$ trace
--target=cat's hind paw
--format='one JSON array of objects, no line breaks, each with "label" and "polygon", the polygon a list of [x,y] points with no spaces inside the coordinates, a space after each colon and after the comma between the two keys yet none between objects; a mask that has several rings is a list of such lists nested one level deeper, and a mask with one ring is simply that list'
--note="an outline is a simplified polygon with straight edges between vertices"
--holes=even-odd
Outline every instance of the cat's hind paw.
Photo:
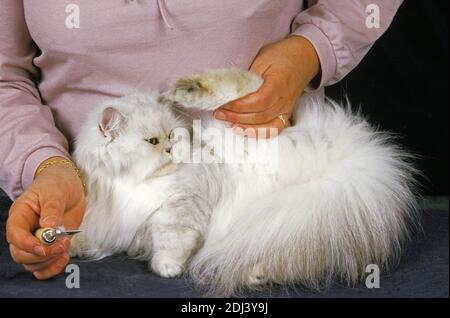
[{"label": "cat's hind paw", "polygon": [[247,279],[247,284],[250,286],[255,286],[253,287],[265,285],[269,282],[265,269],[262,264],[257,264],[253,269]]},{"label": "cat's hind paw", "polygon": [[162,277],[167,278],[172,278],[178,276],[182,274],[184,269],[184,264],[181,262],[168,256],[159,255],[153,257],[150,265],[152,270],[157,274]]}]

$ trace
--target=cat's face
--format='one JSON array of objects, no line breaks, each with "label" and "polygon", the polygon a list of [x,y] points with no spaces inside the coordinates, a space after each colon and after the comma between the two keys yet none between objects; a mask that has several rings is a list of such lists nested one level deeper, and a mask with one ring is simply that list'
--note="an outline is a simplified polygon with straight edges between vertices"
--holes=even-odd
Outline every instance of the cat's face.
[{"label": "cat's face", "polygon": [[151,177],[164,175],[173,171],[175,167],[172,161],[172,148],[174,143],[172,131],[176,128],[184,126],[180,119],[175,116],[169,105],[161,103],[155,96],[138,95],[117,100],[103,107],[98,114],[96,127],[91,127],[92,138],[89,142],[89,149],[80,150],[88,153],[95,157],[101,169],[105,169],[108,174],[115,176],[121,175],[134,178],[138,181]]}]

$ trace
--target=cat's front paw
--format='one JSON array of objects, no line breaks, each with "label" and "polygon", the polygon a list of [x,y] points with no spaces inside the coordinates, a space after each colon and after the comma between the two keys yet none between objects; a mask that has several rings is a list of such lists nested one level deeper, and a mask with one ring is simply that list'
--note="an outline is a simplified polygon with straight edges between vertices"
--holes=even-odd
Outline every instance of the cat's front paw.
[{"label": "cat's front paw", "polygon": [[206,83],[205,79],[199,76],[193,76],[189,77],[179,78],[175,83],[172,88],[172,92],[177,93],[181,95],[192,94],[197,94],[206,93],[210,90],[209,89]]},{"label": "cat's front paw", "polygon": [[170,91],[171,99],[180,105],[184,107],[191,108],[204,108],[204,106],[213,102],[215,102],[210,100],[214,97],[213,92],[209,87],[206,80],[199,76],[193,76],[191,77],[181,78],[176,81],[173,85]]},{"label": "cat's front paw", "polygon": [[83,255],[83,250],[84,240],[81,234],[78,234],[71,238],[70,245],[68,252],[70,257],[82,257]]},{"label": "cat's front paw", "polygon": [[182,274],[184,269],[184,264],[180,261],[169,256],[163,255],[157,255],[152,258],[151,263],[151,269],[157,274],[162,277],[167,278],[172,278],[178,276]]},{"label": "cat's front paw", "polygon": [[219,107],[231,101],[249,94],[258,90],[261,86],[263,82],[263,78],[255,73],[236,69],[219,69],[210,71],[200,74],[178,79],[171,87],[169,95],[172,101],[186,108],[194,108],[209,111],[213,111]]}]

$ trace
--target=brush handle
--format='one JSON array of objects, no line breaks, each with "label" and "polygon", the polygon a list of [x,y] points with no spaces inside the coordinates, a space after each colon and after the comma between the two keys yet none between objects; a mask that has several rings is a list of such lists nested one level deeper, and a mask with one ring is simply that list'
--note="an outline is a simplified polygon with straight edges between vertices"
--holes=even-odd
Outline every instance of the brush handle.
[{"label": "brush handle", "polygon": [[39,228],[34,232],[34,236],[40,240],[40,242],[46,245],[52,245],[56,240],[56,233],[55,229],[47,227],[48,228]]}]

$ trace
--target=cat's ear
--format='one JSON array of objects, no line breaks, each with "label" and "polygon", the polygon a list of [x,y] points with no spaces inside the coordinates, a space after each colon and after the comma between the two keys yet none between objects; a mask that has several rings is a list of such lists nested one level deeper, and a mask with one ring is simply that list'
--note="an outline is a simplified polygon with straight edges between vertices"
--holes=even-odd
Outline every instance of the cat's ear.
[{"label": "cat's ear", "polygon": [[99,129],[102,133],[104,137],[111,137],[111,139],[116,138],[119,134],[125,123],[125,116],[118,111],[118,110],[113,107],[106,107],[103,111],[101,120],[99,124]]}]

